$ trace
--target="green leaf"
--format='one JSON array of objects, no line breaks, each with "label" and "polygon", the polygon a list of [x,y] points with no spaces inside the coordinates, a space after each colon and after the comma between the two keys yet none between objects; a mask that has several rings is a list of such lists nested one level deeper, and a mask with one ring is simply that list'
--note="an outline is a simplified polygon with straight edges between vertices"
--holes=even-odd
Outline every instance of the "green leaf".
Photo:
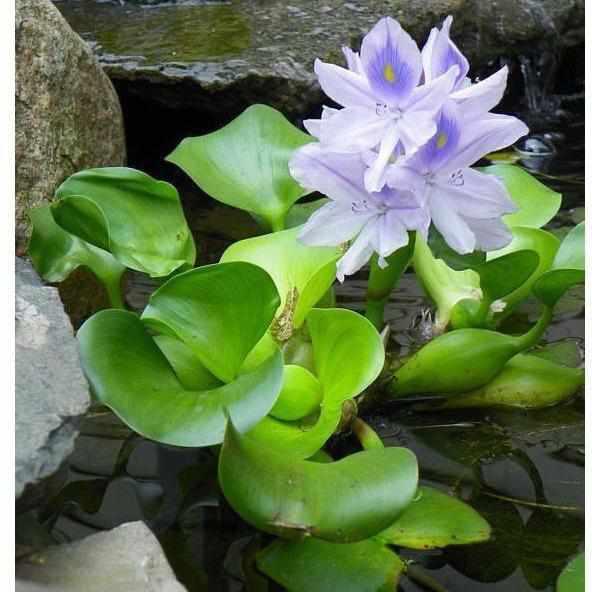
[{"label": "green leaf", "polygon": [[510,227],[521,226],[540,228],[549,222],[557,213],[561,204],[561,194],[550,189],[521,167],[504,164],[499,164],[478,169],[482,172],[494,175],[503,182],[513,201],[519,208],[517,212],[505,216],[504,220]]},{"label": "green leaf", "polygon": [[557,582],[557,592],[585,592],[585,557],[584,553],[581,553],[571,560],[561,573]]},{"label": "green leaf", "polygon": [[395,592],[405,565],[395,553],[383,545],[371,539],[349,544],[336,544],[312,538],[299,542],[277,540],[257,555],[257,567],[269,577],[292,592]]},{"label": "green leaf", "polygon": [[314,139],[292,125],[281,113],[266,105],[253,105],[224,127],[212,133],[183,140],[167,158],[187,173],[199,187],[216,200],[263,217],[273,230],[283,229],[286,213],[297,200],[307,193],[290,175],[288,162],[295,150]]},{"label": "green leaf", "polygon": [[228,502],[243,519],[261,530],[287,538],[300,538],[308,535],[334,542],[354,542],[363,540],[385,529],[412,500],[417,488],[418,470],[415,455],[406,448],[388,448],[363,451],[332,463],[321,463],[291,458],[272,447],[264,447],[248,435],[242,436],[229,421],[219,460],[219,483]]},{"label": "green leaf", "polygon": [[471,269],[485,262],[486,256],[484,252],[476,251],[463,255],[459,254],[449,246],[441,234],[432,226],[429,233],[428,240],[428,245],[434,257],[442,260],[451,268],[455,270],[460,271],[467,269]]},{"label": "green leaf", "polygon": [[389,528],[374,537],[383,543],[416,549],[428,549],[445,547],[451,545],[469,544],[485,541],[489,539],[491,532],[489,524],[471,506],[456,498],[429,487],[420,487],[416,497]]},{"label": "green leaf", "polygon": [[581,222],[569,232],[560,245],[551,268],[540,277],[533,286],[533,294],[548,306],[553,307],[565,292],[571,287],[584,281],[585,260],[584,256],[585,248],[585,223]]},{"label": "green leaf", "polygon": [[332,247],[312,247],[302,244],[297,238],[300,227],[235,242],[221,256],[221,262],[236,261],[244,261],[258,265],[267,271],[273,278],[281,298],[280,311],[284,311],[287,302],[291,297],[296,299],[295,309],[291,311],[294,327],[300,327],[309,311],[327,291],[335,279],[336,260],[341,256],[340,249]]},{"label": "green leaf", "polygon": [[563,366],[574,368],[580,366],[583,362],[582,353],[576,340],[569,339],[564,339],[560,341],[549,343],[543,346],[534,349],[529,352],[530,354],[550,361]]},{"label": "green leaf", "polygon": [[574,395],[584,385],[584,370],[562,366],[542,357],[528,354],[519,354],[512,358],[504,367],[501,372],[488,383],[476,390],[452,397],[437,408],[504,407],[535,409],[555,405]]},{"label": "green leaf", "polygon": [[517,284],[514,290],[502,296],[506,307],[496,318],[504,318],[509,315],[516,306],[530,295],[533,286],[540,276],[551,267],[559,246],[559,240],[550,233],[536,228],[520,227],[512,227],[513,238],[510,244],[500,250],[488,253],[488,265],[498,259],[524,250],[537,252],[538,256],[538,265],[521,285]]},{"label": "green leaf", "polygon": [[539,265],[539,256],[537,252],[530,250],[520,250],[505,254],[488,261],[476,269],[480,277],[480,287],[490,302],[500,299],[520,288],[532,275]]},{"label": "green leaf", "polygon": [[202,390],[187,390],[138,316],[128,311],[106,310],[98,313],[85,322],[78,333],[82,366],[94,394],[101,402],[109,407],[133,430],[146,437],[163,443],[181,446],[210,446],[223,441],[227,417],[231,417],[239,429],[248,430],[271,410],[282,386],[282,354],[278,351],[252,372],[240,375],[235,381],[217,388]]},{"label": "green leaf", "polygon": [[174,276],[153,293],[142,316],[143,320],[161,333],[171,335],[184,342],[195,354],[209,371],[224,383],[234,379],[246,357],[263,336],[272,320],[279,302],[277,291],[270,276],[262,269],[249,263],[234,262],[205,266]]},{"label": "green leaf", "polygon": [[193,238],[187,225],[176,189],[168,183],[156,180],[140,171],[123,167],[110,167],[83,171],[70,176],[56,191],[57,200],[51,206],[54,219],[66,231],[97,247],[109,251],[121,264],[154,277],[164,277],[181,268],[194,265],[196,254]]},{"label": "green leaf", "polygon": [[108,252],[92,245],[67,232],[57,225],[52,215],[50,205],[33,209],[29,213],[32,223],[32,233],[28,249],[28,253],[38,273],[48,282],[60,282],[64,280],[78,267],[83,266],[91,270],[104,285],[109,295],[112,306],[117,307],[122,307],[123,303],[121,295],[121,278],[126,268],[121,264]]},{"label": "green leaf", "polygon": [[305,417],[317,410],[322,400],[322,388],[320,383],[314,375],[306,369],[301,366],[293,365],[286,365],[284,368],[284,384],[279,397],[270,413],[274,418],[287,421],[297,420]]},{"label": "green leaf", "polygon": [[[342,405],[348,400],[357,396],[377,378],[384,365],[384,348],[379,334],[369,321],[355,312],[345,309],[314,309],[308,315],[306,325],[311,341],[314,372],[323,389],[323,397],[320,414],[315,422],[286,422],[269,417],[264,418],[250,433],[250,437],[265,447],[269,446],[289,457],[305,459],[311,456],[322,447],[338,426],[342,413]],[[298,355],[306,344],[299,342]],[[290,340],[284,349],[289,348]],[[305,361],[308,356],[301,356]],[[298,341],[302,338],[295,336]]]}]

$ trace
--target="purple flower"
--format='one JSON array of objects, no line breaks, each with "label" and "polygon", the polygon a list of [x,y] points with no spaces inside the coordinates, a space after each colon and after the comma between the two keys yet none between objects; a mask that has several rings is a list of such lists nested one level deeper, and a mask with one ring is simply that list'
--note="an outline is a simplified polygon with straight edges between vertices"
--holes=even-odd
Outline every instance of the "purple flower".
[{"label": "purple flower", "polygon": [[426,236],[430,221],[425,208],[420,207],[412,193],[405,191],[396,191],[387,187],[379,192],[368,192],[364,183],[364,177],[367,167],[360,154],[330,152],[318,143],[304,145],[295,153],[290,162],[291,175],[304,187],[324,193],[332,200],[315,212],[304,225],[298,238],[306,244],[318,246],[336,246],[353,240],[344,256],[338,261],[337,276],[340,281],[359,270],[375,252],[379,255],[379,266],[387,266],[384,258],[408,243],[408,230],[417,230]]},{"label": "purple flower", "polygon": [[355,153],[377,149],[377,156],[364,174],[365,186],[370,191],[380,190],[384,183],[384,170],[394,154],[411,154],[430,139],[436,131],[435,117],[454,86],[459,74],[459,66],[455,64],[448,70],[419,86],[423,71],[422,56],[416,44],[395,20],[387,17],[380,20],[364,38],[359,55],[348,48],[344,48],[348,69],[316,60],[315,71],[325,93],[344,108],[339,110],[326,111],[320,122],[307,122],[307,128],[319,138],[322,146],[334,152]]},{"label": "purple flower", "polygon": [[411,190],[416,196],[417,201],[427,209],[431,219],[446,241],[456,252],[463,254],[479,249],[487,251],[501,248],[511,241],[511,233],[500,218],[517,210],[503,183],[492,175],[486,175],[468,167],[490,152],[506,147],[528,132],[526,125],[514,117],[489,113],[477,119],[471,114],[465,116],[463,108],[450,100],[442,109],[437,121],[437,132],[431,140],[412,156],[390,166],[385,176],[389,188]]}]

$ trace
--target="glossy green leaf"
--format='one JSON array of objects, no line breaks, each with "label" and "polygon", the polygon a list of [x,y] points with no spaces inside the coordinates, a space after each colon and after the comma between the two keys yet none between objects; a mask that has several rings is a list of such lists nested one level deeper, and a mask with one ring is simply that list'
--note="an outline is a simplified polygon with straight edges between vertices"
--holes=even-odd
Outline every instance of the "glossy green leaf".
[{"label": "glossy green leaf", "polygon": [[581,553],[571,560],[561,573],[557,582],[557,592],[585,592],[585,557],[584,553]]},{"label": "glossy green leaf", "polygon": [[52,215],[50,206],[43,206],[32,210],[28,213],[32,222],[32,232],[28,249],[28,253],[38,273],[48,282],[60,282],[64,280],[76,269],[81,266],[88,267],[104,285],[109,295],[111,304],[116,307],[122,307],[121,282],[125,267],[120,263],[108,252],[84,241],[62,229],[55,221]]},{"label": "glossy green leaf", "polygon": [[294,421],[305,417],[317,410],[322,400],[322,386],[315,376],[309,371],[301,366],[293,365],[286,365],[284,368],[284,384],[277,401],[269,414],[277,419],[288,421]]},{"label": "glossy green leaf", "polygon": [[429,233],[428,240],[428,245],[434,257],[442,260],[452,269],[461,271],[467,269],[471,269],[485,262],[486,254],[481,251],[476,251],[463,255],[458,253],[448,245],[442,235],[432,226]]},{"label": "glossy green leaf", "polygon": [[550,269],[537,280],[533,287],[533,292],[546,306],[554,306],[564,293],[571,287],[584,281],[585,259],[584,255],[585,249],[585,223],[581,222],[570,231],[564,239],[561,244]]},{"label": "glossy green leaf", "polygon": [[479,169],[485,173],[495,175],[503,182],[513,201],[519,208],[517,212],[505,216],[504,220],[510,227],[521,226],[540,228],[551,220],[558,211],[561,204],[561,195],[546,186],[521,167],[505,164],[499,164]]},{"label": "glossy green leaf", "polygon": [[180,446],[209,446],[222,442],[228,415],[242,431],[249,429],[271,410],[281,389],[283,365],[279,350],[251,373],[241,374],[235,381],[217,388],[202,390],[187,390],[138,316],[130,312],[117,310],[106,310],[98,313],[85,322],[78,333],[82,365],[92,390],[98,400],[109,407],[132,429],[145,437],[164,443]]},{"label": "glossy green leaf", "polygon": [[[266,447],[270,446],[288,456],[295,458],[308,458],[321,448],[338,426],[342,413],[342,406],[347,400],[356,397],[377,378],[384,365],[384,348],[379,334],[369,321],[355,312],[345,309],[312,309],[307,318],[306,325],[311,341],[309,349],[301,336],[297,336],[298,346],[295,356],[308,363],[308,356],[312,355],[313,370],[323,389],[323,397],[320,413],[316,421],[296,422],[286,422],[269,417],[265,418],[251,431],[250,436]],[[294,365],[294,352],[289,352],[291,360]],[[283,350],[290,349],[290,341]]]},{"label": "glossy green leaf", "polygon": [[508,253],[488,261],[476,269],[479,275],[481,289],[490,302],[505,297],[519,288],[532,276],[539,264],[539,256],[537,252],[530,250],[521,250]]},{"label": "glossy green leaf", "polygon": [[279,112],[265,105],[253,105],[226,126],[212,133],[184,139],[167,158],[186,172],[198,186],[216,200],[263,217],[274,230],[282,229],[286,214],[292,205],[307,192],[290,175],[288,163],[295,149],[311,141],[312,137],[296,128]]},{"label": "glossy green leaf", "polygon": [[221,257],[221,262],[236,261],[244,261],[258,265],[267,271],[273,279],[281,297],[280,311],[284,312],[287,301],[296,299],[294,311],[286,311],[292,318],[293,324],[296,328],[302,325],[309,311],[326,292],[335,279],[336,260],[341,256],[340,249],[333,247],[312,247],[302,244],[297,238],[300,227],[236,242],[229,247]]},{"label": "glossy green leaf", "polygon": [[581,348],[576,340],[569,339],[565,339],[560,341],[549,343],[531,350],[529,354],[548,360],[562,366],[573,368],[580,366],[583,362],[583,358]]},{"label": "glossy green leaf", "polygon": [[277,540],[257,555],[257,566],[265,574],[291,592],[395,592],[405,565],[394,552],[378,542],[371,539],[355,543],[337,544],[311,538],[301,541],[283,541]]},{"label": "glossy green leaf", "polygon": [[372,536],[385,529],[412,500],[417,488],[418,470],[415,455],[406,448],[388,448],[363,451],[332,463],[321,463],[291,458],[272,447],[262,447],[258,441],[248,435],[241,435],[230,422],[220,454],[218,477],[224,496],[237,513],[248,522],[261,530],[287,538],[299,538],[311,536],[334,542],[357,542]]},{"label": "glossy green leaf", "polygon": [[439,408],[500,407],[511,407],[527,409],[533,409],[552,406],[561,402],[574,395],[584,385],[584,370],[563,366],[538,356],[527,354],[519,354],[508,361],[503,370],[488,383],[477,390],[451,397]]},{"label": "glossy green leaf", "polygon": [[469,544],[485,541],[489,539],[491,532],[489,524],[470,506],[461,500],[429,487],[420,487],[415,498],[388,529],[378,534],[375,538],[383,543],[415,549],[428,549],[445,547],[451,545]]},{"label": "glossy green leaf", "polygon": [[122,167],[107,167],[79,172],[68,178],[56,191],[57,200],[51,206],[54,219],[65,230],[91,244],[108,251],[122,264],[131,269],[146,273],[153,277],[164,277],[181,268],[194,266],[196,254],[194,241],[185,219],[177,191],[173,186],[134,169]]},{"label": "glossy green leaf", "polygon": [[540,276],[551,267],[559,246],[559,240],[550,233],[536,228],[520,227],[512,227],[513,238],[510,244],[503,249],[488,254],[488,264],[492,264],[496,259],[507,256],[510,254],[526,250],[535,252],[538,256],[538,265],[521,285],[517,285],[515,289],[503,296],[505,307],[496,318],[504,318],[522,301],[530,295],[533,286]]},{"label": "glossy green leaf", "polygon": [[152,294],[148,304],[142,315],[142,319],[161,333],[173,336],[187,344],[208,370],[224,383],[234,379],[246,357],[263,336],[271,322],[279,302],[277,291],[271,277],[262,269],[249,263],[233,262],[200,267],[173,277]]}]

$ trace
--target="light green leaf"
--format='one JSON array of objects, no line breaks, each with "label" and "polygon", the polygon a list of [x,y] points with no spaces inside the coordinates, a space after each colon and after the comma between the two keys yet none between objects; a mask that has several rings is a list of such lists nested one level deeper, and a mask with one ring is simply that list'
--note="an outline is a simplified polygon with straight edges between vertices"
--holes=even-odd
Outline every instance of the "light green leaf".
[{"label": "light green leaf", "polygon": [[557,213],[561,204],[561,194],[550,189],[521,167],[505,164],[499,164],[478,169],[485,173],[495,175],[503,182],[513,201],[519,208],[517,212],[505,216],[504,220],[510,227],[521,226],[540,228],[550,221]]},{"label": "light green leaf", "polygon": [[557,582],[557,592],[585,592],[585,557],[584,553],[581,553],[571,560],[561,573]]},{"label": "light green leaf", "polygon": [[378,541],[388,544],[416,549],[428,549],[445,547],[451,545],[469,544],[485,541],[489,539],[491,532],[489,524],[471,506],[456,498],[429,487],[420,487],[417,496],[389,528],[375,536]]},{"label": "light green leaf", "polygon": [[270,413],[270,415],[279,420],[292,421],[303,418],[313,413],[319,406],[322,400],[322,389],[321,385],[315,376],[306,369],[301,366],[293,365],[286,365],[284,368],[284,384],[279,397]]},{"label": "light green leaf", "polygon": [[108,252],[92,245],[67,232],[57,225],[52,215],[50,205],[33,209],[29,213],[32,223],[32,233],[28,249],[28,253],[38,273],[48,282],[60,282],[64,280],[76,269],[81,266],[88,267],[104,285],[109,295],[112,306],[117,307],[122,307],[123,303],[121,295],[121,279],[126,268],[120,263]]},{"label": "light green leaf", "polygon": [[171,335],[184,342],[197,356],[205,367],[221,381],[229,382],[234,379],[246,357],[262,337],[269,326],[279,303],[277,291],[270,276],[262,269],[249,263],[233,262],[200,267],[172,277],[151,295],[149,302],[141,318],[161,333]]},{"label": "light green leaf", "polygon": [[237,261],[244,261],[258,265],[267,271],[273,278],[281,298],[280,312],[284,312],[287,301],[296,298],[295,309],[291,312],[294,327],[300,327],[309,311],[327,291],[335,279],[336,260],[342,255],[339,249],[332,247],[311,247],[305,245],[296,239],[300,228],[296,228],[239,241],[229,246],[222,256],[220,262]]},{"label": "light green leaf", "polygon": [[226,500],[243,519],[261,530],[287,538],[301,538],[308,535],[334,542],[354,542],[363,540],[385,529],[412,500],[417,488],[417,462],[413,453],[406,448],[388,448],[363,451],[332,463],[321,463],[291,458],[272,447],[264,447],[248,435],[242,436],[229,421],[219,460],[219,482]]},{"label": "light green leaf", "polygon": [[281,389],[283,365],[279,350],[252,372],[240,375],[235,381],[217,388],[202,390],[189,390],[185,388],[166,358],[137,315],[127,311],[106,310],[98,313],[85,322],[78,333],[82,366],[93,392],[99,401],[111,408],[131,429],[146,437],[163,443],[181,446],[209,446],[222,442],[228,415],[241,430],[248,430],[270,411]]},{"label": "light green leaf", "polygon": [[191,233],[187,225],[176,189],[168,183],[156,180],[140,171],[123,167],[109,167],[83,171],[70,176],[56,191],[57,201],[51,205],[53,217],[64,230],[99,248],[109,251],[121,264],[154,277],[164,277],[181,268],[194,266],[196,251]]},{"label": "light green leaf", "polygon": [[584,281],[585,259],[584,255],[585,249],[585,223],[581,222],[570,231],[562,242],[558,250],[551,268],[540,277],[533,286],[533,294],[548,306],[554,306],[562,295],[571,287]]},{"label": "light green leaf", "polygon": [[265,574],[291,592],[394,592],[405,567],[403,563],[395,553],[383,545],[371,539],[356,543],[344,544],[337,544],[311,538],[301,541],[283,541],[277,540],[257,555],[257,566]]},{"label": "light green leaf", "polygon": [[[269,417],[265,418],[251,432],[249,436],[265,447],[270,446],[291,458],[308,458],[321,448],[338,426],[341,418],[343,404],[358,395],[377,378],[384,365],[384,350],[380,336],[372,324],[358,313],[345,309],[314,309],[308,315],[306,325],[311,341],[314,372],[323,389],[323,397],[320,414],[316,421],[286,422]],[[306,344],[299,343],[298,354]],[[289,351],[290,341],[284,349]],[[302,337],[294,336],[298,341]]]},{"label": "light green leaf", "polygon": [[186,172],[198,186],[216,200],[263,217],[274,230],[282,229],[286,214],[292,205],[307,192],[291,177],[288,167],[289,160],[296,149],[314,139],[292,125],[281,113],[266,105],[253,105],[226,126],[212,133],[183,140],[167,158]]}]

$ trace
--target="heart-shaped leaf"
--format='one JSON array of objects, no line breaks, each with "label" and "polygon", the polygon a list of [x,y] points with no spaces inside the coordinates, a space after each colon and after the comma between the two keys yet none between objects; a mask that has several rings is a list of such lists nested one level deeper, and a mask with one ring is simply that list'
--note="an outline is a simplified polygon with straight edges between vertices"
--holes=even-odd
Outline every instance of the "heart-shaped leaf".
[{"label": "heart-shaped leaf", "polygon": [[176,189],[168,183],[159,181],[137,170],[123,167],[110,167],[83,171],[70,176],[56,191],[57,200],[51,206],[54,219],[63,229],[89,243],[110,252],[121,264],[154,277],[164,277],[181,268],[194,266],[196,254],[195,244],[186,222]]},{"label": "heart-shaped leaf", "polygon": [[205,266],[174,276],[151,295],[149,303],[143,313],[142,319],[161,333],[170,335],[185,342],[208,370],[223,382],[230,382],[235,378],[246,357],[262,337],[269,326],[279,303],[278,293],[271,277],[261,268],[249,263],[234,262]]},{"label": "heart-shaped leaf", "polygon": [[311,538],[301,541],[275,541],[257,555],[257,566],[265,574],[288,590],[296,592],[392,592],[396,590],[400,578],[405,568],[404,564],[394,552],[378,542],[371,539],[355,543],[337,544]]},{"label": "heart-shaped leaf", "polygon": [[585,558],[584,553],[581,553],[571,560],[561,573],[557,582],[557,592],[585,592]]},{"label": "heart-shaped leaf", "polygon": [[295,365],[286,365],[284,368],[284,384],[279,397],[270,413],[270,415],[277,419],[288,421],[298,420],[308,416],[317,410],[322,400],[322,387],[320,383],[314,375],[304,367]]},{"label": "heart-shaped leaf", "polygon": [[412,500],[417,488],[418,470],[415,455],[406,448],[386,448],[363,451],[332,463],[321,463],[291,458],[271,447],[264,447],[248,435],[242,436],[229,421],[223,446],[220,453],[218,477],[225,498],[241,517],[261,530],[288,538],[300,538],[311,535],[325,540],[337,542],[354,542],[363,540],[384,530]]},{"label": "heart-shaped leaf", "polygon": [[103,284],[108,292],[112,307],[122,307],[123,303],[121,295],[121,278],[126,268],[120,263],[108,252],[84,241],[62,229],[55,221],[52,215],[50,205],[33,209],[29,213],[32,223],[32,232],[28,249],[28,253],[38,273],[48,282],[60,282],[64,280],[76,269],[80,266],[89,268]]},{"label": "heart-shaped leaf", "polygon": [[[320,449],[337,428],[342,415],[342,407],[347,400],[356,397],[377,378],[384,365],[384,348],[379,334],[369,321],[355,312],[345,309],[312,309],[307,317],[306,326],[311,340],[311,344],[301,343],[295,355],[299,361],[286,359],[288,362],[306,365],[311,354],[314,373],[322,386],[323,392],[320,414],[314,422],[286,422],[270,417],[264,418],[250,433],[250,437],[258,442],[263,447],[271,447],[291,458],[308,458]],[[286,358],[290,352],[290,340],[284,348]],[[299,356],[303,348],[308,355]]]},{"label": "heart-shaped leaf", "polygon": [[505,164],[499,164],[478,169],[482,172],[496,176],[503,182],[510,195],[512,200],[519,208],[517,212],[505,216],[504,220],[510,227],[521,226],[540,228],[551,220],[557,213],[561,204],[561,195],[546,186],[521,167]]},{"label": "heart-shaped leaf", "polygon": [[534,251],[538,256],[538,265],[521,285],[517,284],[516,288],[503,296],[505,307],[498,318],[504,318],[521,302],[530,295],[533,286],[540,276],[551,267],[559,246],[559,240],[550,233],[536,228],[522,227],[512,227],[513,238],[510,244],[503,249],[488,254],[488,265],[497,259],[521,251]]},{"label": "heart-shaped leaf", "polygon": [[491,532],[489,524],[471,506],[456,498],[429,487],[420,487],[416,497],[389,528],[374,537],[382,543],[416,549],[428,549],[445,547],[451,545],[467,544],[481,542],[489,539]]},{"label": "heart-shaped leaf", "polygon": [[130,312],[111,309],[99,312],[84,323],[78,334],[83,369],[93,392],[100,401],[111,408],[130,428],[144,436],[157,441],[178,446],[209,446],[222,442],[228,416],[243,430],[249,429],[271,410],[282,386],[282,355],[278,351],[252,372],[240,375],[235,381],[216,388],[201,390],[188,390],[182,383],[165,356],[137,315]]},{"label": "heart-shaped leaf", "polygon": [[288,164],[294,150],[314,139],[292,125],[281,113],[266,105],[253,105],[226,126],[212,133],[184,139],[167,158],[186,172],[198,186],[216,200],[263,217],[273,230],[282,230],[287,211],[298,199],[307,193],[290,175]]},{"label": "heart-shaped leaf", "polygon": [[327,291],[335,279],[335,263],[341,255],[339,248],[329,247],[312,247],[302,244],[297,238],[300,227],[236,242],[229,247],[221,258],[221,262],[236,261],[244,261],[258,265],[267,271],[273,279],[281,297],[280,311],[284,311],[288,301],[293,302],[294,309],[285,313],[291,314],[293,326],[297,328],[302,325],[309,311]]},{"label": "heart-shaped leaf", "polygon": [[561,244],[550,269],[537,280],[533,287],[533,292],[545,305],[553,307],[565,292],[571,287],[584,281],[585,257],[585,229],[583,221],[570,231],[564,239]]}]

